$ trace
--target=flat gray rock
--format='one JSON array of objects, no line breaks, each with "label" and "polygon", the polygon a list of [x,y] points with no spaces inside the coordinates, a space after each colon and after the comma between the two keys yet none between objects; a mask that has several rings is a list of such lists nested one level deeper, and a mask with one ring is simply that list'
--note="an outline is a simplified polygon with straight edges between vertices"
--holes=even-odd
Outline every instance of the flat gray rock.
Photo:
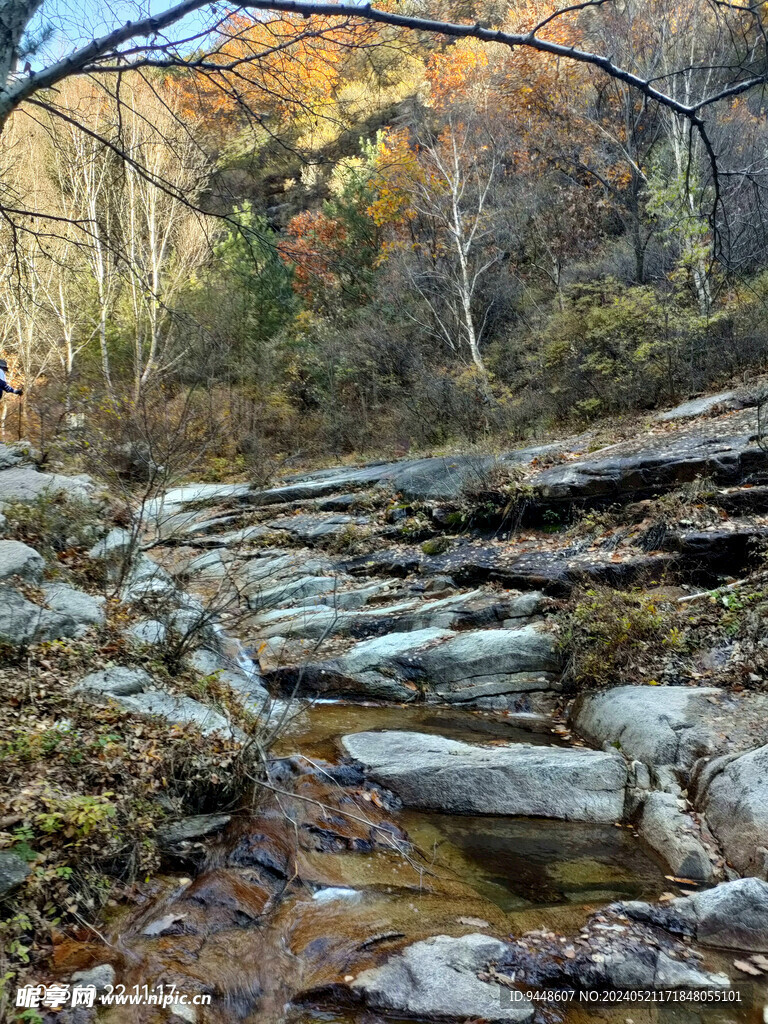
[{"label": "flat gray rock", "polygon": [[0,580],[5,580],[15,576],[28,582],[40,582],[45,566],[44,559],[36,550],[21,542],[14,540],[0,540]]},{"label": "flat gray rock", "polygon": [[138,622],[129,627],[126,631],[126,636],[135,641],[142,644],[155,645],[160,645],[164,644],[167,636],[167,626],[161,621],[154,619],[146,619]]},{"label": "flat gray rock", "polygon": [[68,614],[84,625],[103,625],[105,621],[105,598],[91,595],[62,583],[51,583],[43,587],[46,604],[52,610]]},{"label": "flat gray rock", "polygon": [[477,976],[492,961],[496,963],[508,947],[503,942],[482,934],[471,934],[456,938],[440,935],[413,944],[393,955],[382,966],[362,971],[350,986],[373,1009],[397,1012],[424,1019],[483,1020],[490,1022],[527,1021],[533,1017],[533,1003],[523,999],[513,1002],[498,986],[480,980]]},{"label": "flat gray rock", "polygon": [[233,730],[225,717],[211,708],[183,695],[172,694],[166,691],[156,690],[132,695],[115,695],[114,698],[121,707],[132,713],[162,718],[171,725],[193,725],[205,734],[217,732],[230,737]]},{"label": "flat gray rock", "polygon": [[768,695],[750,693],[735,695],[716,688],[641,685],[620,687],[582,697],[577,701],[572,717],[573,726],[588,741],[597,746],[616,744],[630,758],[642,761],[651,766],[670,766],[687,773],[698,758],[714,756],[726,750],[738,750],[768,742]]},{"label": "flat gray rock", "polygon": [[345,514],[329,513],[304,514],[282,517],[271,521],[266,525],[271,529],[277,531],[286,531],[297,539],[307,543],[330,538],[341,534],[351,528],[361,528],[366,526],[370,521],[369,517],[361,516],[356,517]]},{"label": "flat gray rock", "polygon": [[0,502],[32,501],[46,495],[52,496],[62,492],[73,498],[88,500],[94,488],[94,483],[89,477],[81,475],[72,477],[56,474],[43,473],[28,465],[15,465],[0,471]]},{"label": "flat gray rock", "polygon": [[151,689],[153,684],[152,677],[144,669],[124,666],[114,666],[87,675],[77,684],[76,689],[111,696],[124,696],[137,694]]},{"label": "flat gray rock", "polygon": [[300,605],[307,598],[323,596],[331,600],[334,594],[338,592],[341,582],[332,576],[305,576],[297,579],[284,580],[273,586],[266,586],[262,589],[252,589],[247,596],[248,607],[254,610],[261,610],[280,607],[286,604]]},{"label": "flat gray rock", "polygon": [[742,874],[758,875],[764,879],[768,874],[768,744],[740,756],[728,755],[708,768],[699,789],[697,804],[704,812],[709,825],[722,846],[728,862]]},{"label": "flat gray rock", "polygon": [[632,919],[658,925],[674,932],[692,936],[697,942],[707,946],[756,952],[768,952],[768,883],[753,877],[726,882],[686,897],[679,897],[664,905],[641,902],[620,903],[620,908]]},{"label": "flat gray rock", "polygon": [[726,391],[713,395],[705,396],[684,402],[670,410],[665,411],[657,415],[656,419],[661,422],[665,422],[688,419],[714,412],[721,412],[744,408],[755,403],[755,398],[735,391]]},{"label": "flat gray rock", "polygon": [[406,805],[456,813],[478,813],[531,816],[579,821],[612,822],[623,819],[627,766],[621,755],[578,748],[549,748],[519,744],[485,747],[414,732],[384,731],[346,735],[341,742],[346,754],[362,764],[368,776],[400,797]]}]

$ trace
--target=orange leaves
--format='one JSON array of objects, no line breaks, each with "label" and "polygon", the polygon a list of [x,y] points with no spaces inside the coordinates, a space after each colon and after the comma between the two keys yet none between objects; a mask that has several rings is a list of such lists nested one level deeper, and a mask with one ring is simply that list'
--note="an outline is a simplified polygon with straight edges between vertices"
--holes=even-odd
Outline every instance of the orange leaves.
[{"label": "orange leaves", "polygon": [[366,211],[378,227],[401,223],[412,217],[411,198],[413,186],[423,180],[424,172],[419,163],[417,152],[412,148],[408,131],[404,129],[394,130],[389,129],[385,132],[379,145],[375,163],[376,171],[372,186],[375,197]]},{"label": "orange leaves", "polygon": [[310,301],[315,297],[319,286],[333,287],[338,283],[335,271],[336,259],[346,240],[347,232],[342,223],[329,217],[323,212],[304,211],[291,219],[286,230],[290,239],[279,247],[284,261],[295,268],[294,285],[297,292]]},{"label": "orange leaves", "polygon": [[455,45],[445,52],[436,52],[432,54],[427,65],[426,76],[430,86],[430,95],[433,106],[440,108],[445,107],[461,93],[466,94],[470,87],[481,78],[488,67],[489,61],[487,46],[481,48],[476,45]]},{"label": "orange leaves", "polygon": [[289,14],[256,18],[234,13],[224,22],[216,45],[205,56],[208,63],[216,64],[221,70],[196,71],[186,84],[190,106],[206,108],[208,115],[250,113],[287,119],[295,116],[297,111],[319,110],[328,101],[343,80],[345,59],[377,31],[376,26],[339,24],[337,20],[319,19],[313,21],[311,32],[305,19]]}]

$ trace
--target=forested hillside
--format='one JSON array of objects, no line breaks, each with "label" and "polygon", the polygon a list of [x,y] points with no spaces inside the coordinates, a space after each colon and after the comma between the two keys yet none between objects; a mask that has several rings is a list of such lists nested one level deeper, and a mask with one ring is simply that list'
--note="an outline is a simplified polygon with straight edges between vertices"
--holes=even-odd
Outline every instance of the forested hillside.
[{"label": "forested hillside", "polygon": [[[113,68],[73,76],[15,110],[1,137],[6,203],[26,214],[2,221],[2,346],[14,381],[26,389],[22,408],[3,407],[4,437],[28,436],[63,447],[84,427],[147,431],[143,406],[162,407],[209,439],[205,457],[210,473],[262,472],[284,460],[400,453],[499,438],[509,441],[676,399],[761,367],[766,349],[765,107],[761,91],[736,90],[711,110],[706,139],[674,111],[594,67],[533,50],[353,21],[304,17],[242,11],[222,17],[217,32],[170,70],[139,59],[130,73],[115,75]],[[751,14],[745,14],[742,36],[699,0],[580,6],[549,24],[549,39],[610,57],[685,103],[718,91],[736,63],[759,72],[759,56],[744,54]],[[523,33],[556,11],[549,0],[500,3],[441,6],[440,17]]]}]

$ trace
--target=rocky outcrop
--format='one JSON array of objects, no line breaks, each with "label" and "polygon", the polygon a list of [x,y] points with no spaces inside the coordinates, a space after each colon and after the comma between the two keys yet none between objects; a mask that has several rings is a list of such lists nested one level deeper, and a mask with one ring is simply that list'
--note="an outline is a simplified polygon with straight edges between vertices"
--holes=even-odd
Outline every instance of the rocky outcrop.
[{"label": "rocky outcrop", "polygon": [[376,575],[403,578],[415,573],[425,576],[448,576],[460,586],[474,586],[488,582],[501,584],[505,588],[520,590],[535,590],[556,596],[567,595],[574,587],[595,583],[617,587],[627,586],[643,578],[660,578],[678,564],[679,555],[672,553],[627,552],[618,560],[609,552],[561,550],[532,551],[521,555],[515,548],[504,545],[488,546],[464,543],[444,555],[426,556],[418,549],[401,548],[382,550],[341,562],[340,566],[345,572],[355,575]]},{"label": "rocky outcrop", "polygon": [[456,633],[434,628],[395,633],[359,643],[339,658],[284,667],[265,673],[268,684],[285,692],[313,693],[368,697],[381,700],[410,701],[420,696],[428,700],[455,703],[465,703],[483,699],[552,689],[556,682],[554,674],[559,667],[553,635],[531,625],[518,629],[481,630]]},{"label": "rocky outcrop", "polygon": [[741,432],[723,436],[719,423],[706,429],[682,430],[671,435],[642,437],[632,442],[613,446],[601,457],[574,461],[548,469],[534,476],[530,482],[543,500],[560,502],[621,499],[670,488],[699,477],[712,477],[717,483],[726,485],[749,482],[768,472],[768,455],[755,442],[756,418],[745,413],[742,421],[729,423],[731,430],[741,425]]},{"label": "rocky outcrop", "polygon": [[145,692],[128,695],[115,695],[114,699],[125,710],[136,714],[162,718],[172,725],[186,726],[191,724],[204,734],[218,733],[227,737],[234,737],[234,731],[227,719],[221,714],[210,707],[184,695],[173,694],[163,690],[149,690]]},{"label": "rocky outcrop", "polygon": [[278,518],[267,523],[269,529],[279,531],[285,531],[300,542],[310,544],[320,541],[328,540],[350,530],[363,528],[369,524],[370,520],[368,516],[354,516],[329,512],[323,513],[287,516]]},{"label": "rocky outcrop", "polygon": [[624,759],[618,755],[582,749],[550,748],[520,744],[485,747],[420,733],[391,732],[366,732],[345,736],[342,741],[345,752],[361,764],[370,778],[394,792],[406,805],[457,813],[478,813],[535,816],[578,821],[613,822],[623,818],[627,769]]},{"label": "rocky outcrop", "polygon": [[660,422],[670,422],[694,418],[710,414],[743,409],[756,404],[756,399],[753,394],[731,390],[686,401],[675,407],[658,414],[655,418]]},{"label": "rocky outcrop", "polygon": [[706,816],[707,822],[722,846],[728,862],[742,874],[768,878],[768,744],[741,755],[731,753],[702,768],[697,780],[697,804]]},{"label": "rocky outcrop", "polygon": [[0,580],[5,580],[16,577],[28,582],[39,582],[42,576],[45,565],[44,560],[38,552],[24,543],[13,540],[0,540]]},{"label": "rocky outcrop", "polygon": [[478,972],[486,968],[490,961],[497,961],[506,951],[506,944],[487,935],[471,934],[456,938],[440,935],[413,944],[392,956],[381,966],[362,971],[351,984],[351,989],[372,1009],[394,1012],[420,1018],[481,1019],[489,1022],[528,1021],[533,1017],[533,1004],[522,998],[513,1002],[495,983],[478,979]]},{"label": "rocky outcrop", "polygon": [[[345,635],[361,638],[433,628],[448,630],[476,629],[498,626],[508,627],[539,614],[544,608],[544,596],[536,592],[516,595],[507,595],[477,590],[469,593],[452,594],[448,597],[432,600],[411,596],[394,604],[360,609],[349,609],[341,604],[307,604],[287,609],[278,609],[255,616],[251,622],[261,638],[276,636],[316,639]],[[350,592],[346,595],[377,596],[386,585],[381,585]]]},{"label": "rocky outcrop", "polygon": [[217,733],[230,737],[234,735],[234,730],[226,718],[209,706],[184,695],[153,688],[153,680],[145,670],[125,667],[114,667],[85,676],[76,686],[76,690],[90,696],[95,701],[114,701],[127,711],[136,714],[162,718],[172,725],[194,725],[204,734]]},{"label": "rocky outcrop", "polygon": [[768,883],[754,878],[745,878],[721,883],[713,888],[672,900],[666,904],[653,904],[641,902],[620,903],[619,909],[634,920],[646,922],[693,938],[702,945],[728,949],[768,952]]},{"label": "rocky outcrop", "polygon": [[630,758],[640,760],[652,767],[669,766],[684,774],[688,773],[698,758],[711,758],[726,750],[743,749],[768,740],[768,696],[761,694],[732,694],[716,688],[673,686],[623,686],[582,697],[576,703],[572,716],[573,727],[587,740],[597,746],[615,745]]},{"label": "rocky outcrop", "polygon": [[572,988],[576,990],[613,989],[642,990],[723,989],[731,986],[727,975],[707,971],[702,967],[702,955],[671,936],[665,936],[646,924],[640,915],[630,923],[622,912],[634,904],[619,904],[591,916],[577,936],[558,936],[545,930],[527,933],[509,945],[507,955],[501,960],[499,970],[506,976],[514,976],[518,984],[547,988]]}]

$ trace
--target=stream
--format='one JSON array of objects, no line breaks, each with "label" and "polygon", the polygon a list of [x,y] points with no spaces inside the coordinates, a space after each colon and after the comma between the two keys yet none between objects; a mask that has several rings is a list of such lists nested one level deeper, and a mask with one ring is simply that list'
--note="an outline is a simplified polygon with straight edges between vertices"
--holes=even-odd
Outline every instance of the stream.
[{"label": "stream", "polygon": [[[600,825],[526,818],[470,816],[391,808],[382,812],[364,791],[350,804],[365,820],[390,822],[406,833],[414,847],[369,842],[367,830],[303,803],[280,799],[280,823],[269,807],[241,816],[210,851],[198,878],[165,878],[151,902],[115,927],[109,940],[128,954],[120,975],[125,984],[177,984],[180,991],[214,992],[214,1006],[197,1012],[196,1021],[308,1024],[396,1024],[398,1019],[355,1006],[339,983],[407,943],[432,934],[462,934],[484,930],[502,937],[539,928],[565,934],[578,931],[589,914],[615,900],[656,899],[670,887],[663,867],[630,826]],[[302,759],[319,768],[307,777],[306,795],[327,801],[334,788],[323,786],[323,773],[340,760],[337,738],[352,731],[398,728],[481,742],[563,743],[533,716],[532,730],[492,714],[414,706],[408,708],[318,702],[297,720],[275,749],[276,763],[300,750]],[[547,1005],[539,1010],[537,1020],[644,1024],[653,1021],[759,1024],[762,999],[737,1007]],[[117,1022],[155,1020],[139,1010],[111,1008],[104,1019]],[[317,816],[323,822],[320,841],[306,842],[306,826],[317,836]],[[715,969],[728,962],[710,955],[707,964]],[[282,826],[290,818],[297,838]]]}]

